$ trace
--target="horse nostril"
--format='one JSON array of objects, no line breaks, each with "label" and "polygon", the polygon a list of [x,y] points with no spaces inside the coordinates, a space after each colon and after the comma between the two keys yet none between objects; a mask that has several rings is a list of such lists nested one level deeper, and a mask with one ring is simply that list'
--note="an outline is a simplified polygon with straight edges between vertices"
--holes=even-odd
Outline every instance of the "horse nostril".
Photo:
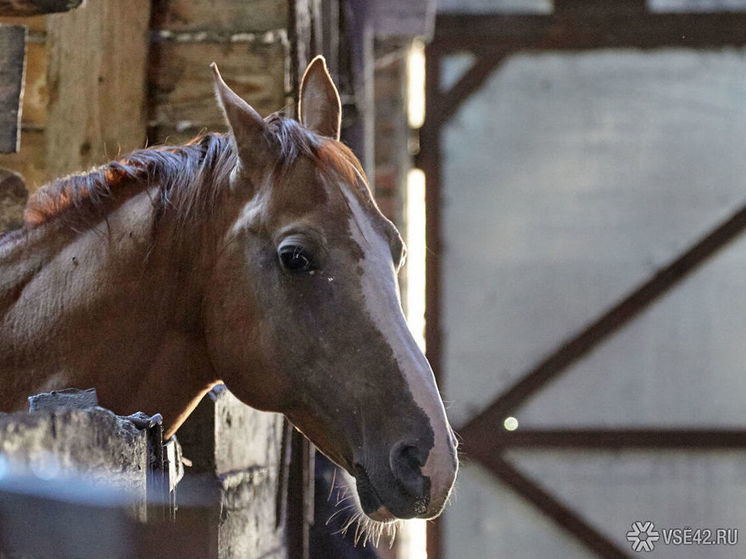
[{"label": "horse nostril", "polygon": [[413,444],[404,441],[400,441],[393,446],[390,455],[390,464],[391,470],[395,478],[406,492],[412,496],[417,497],[423,497],[426,491],[429,490],[428,481],[421,473],[421,469],[424,465],[427,458],[427,451],[423,451]]}]

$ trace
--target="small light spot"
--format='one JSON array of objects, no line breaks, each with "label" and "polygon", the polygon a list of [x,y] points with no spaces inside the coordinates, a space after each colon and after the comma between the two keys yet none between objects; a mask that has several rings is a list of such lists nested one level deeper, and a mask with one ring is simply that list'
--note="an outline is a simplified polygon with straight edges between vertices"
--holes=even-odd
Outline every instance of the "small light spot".
[{"label": "small light spot", "polygon": [[506,431],[514,431],[518,428],[519,424],[518,420],[514,417],[512,416],[510,416],[506,418],[505,419],[503,424]]}]

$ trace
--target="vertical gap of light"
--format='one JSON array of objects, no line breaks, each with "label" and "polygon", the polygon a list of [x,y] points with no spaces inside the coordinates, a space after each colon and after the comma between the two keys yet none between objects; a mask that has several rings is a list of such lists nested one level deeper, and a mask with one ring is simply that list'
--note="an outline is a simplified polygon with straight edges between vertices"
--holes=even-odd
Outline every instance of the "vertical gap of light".
[{"label": "vertical gap of light", "polygon": [[426,255],[425,236],[425,176],[423,170],[414,168],[409,171],[407,177],[406,209],[407,237],[406,298],[407,317],[412,333],[421,349],[425,349],[424,331],[425,327],[425,259]]},{"label": "vertical gap of light", "polygon": [[[407,173],[405,200],[406,241],[408,250],[406,269],[406,305],[408,322],[413,336],[424,353],[425,347],[425,287],[426,283],[425,266],[426,247],[425,241],[425,175],[421,169],[412,169]],[[410,128],[415,129],[422,127],[425,117],[425,43],[415,38],[410,47],[407,58],[407,117]],[[404,537],[398,552],[399,559],[427,559],[427,548],[426,521],[415,519],[406,522],[406,529],[402,530]]]},{"label": "vertical gap of light", "polygon": [[422,127],[425,117],[425,45],[421,40],[415,39],[412,43],[408,54],[407,63],[407,108],[409,127],[416,129]]},{"label": "vertical gap of light", "polygon": [[[409,171],[407,177],[406,208],[407,237],[406,294],[407,317],[411,332],[424,353],[425,347],[425,307],[426,303],[425,290],[426,281],[425,270],[426,247],[425,240],[425,173],[420,169],[413,168]],[[415,519],[407,521],[408,535],[408,549],[403,557],[407,559],[427,559],[426,521]]]},{"label": "vertical gap of light", "polygon": [[[425,174],[421,169],[413,168],[408,172],[406,197],[407,249],[406,282],[407,286],[406,297],[407,319],[413,335],[420,348],[425,351],[426,268],[425,269],[426,247],[425,227],[426,223],[425,202]],[[408,548],[405,559],[427,559],[426,521],[415,519],[407,522],[408,528]]]}]

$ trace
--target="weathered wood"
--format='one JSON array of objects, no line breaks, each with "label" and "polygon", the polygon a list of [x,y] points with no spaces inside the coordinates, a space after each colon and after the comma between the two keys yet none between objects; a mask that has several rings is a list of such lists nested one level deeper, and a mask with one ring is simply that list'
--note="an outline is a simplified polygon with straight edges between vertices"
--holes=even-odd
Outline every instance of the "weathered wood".
[{"label": "weathered wood", "polygon": [[284,421],[280,415],[261,412],[244,405],[220,384],[207,394],[177,433],[183,448],[184,457],[192,463],[178,489],[179,510],[176,519],[176,527],[189,522],[195,532],[200,533],[199,548],[202,557],[219,557],[223,559],[242,559],[246,557],[265,557],[269,559],[284,559],[299,556],[288,553],[286,542],[286,492],[285,477],[281,463]]},{"label": "weathered wood", "polygon": [[258,32],[281,29],[287,27],[288,11],[288,3],[275,0],[243,0],[239,2],[232,0],[214,0],[210,2],[195,2],[191,0],[153,0],[153,28],[158,29],[168,29],[174,31],[217,30],[225,34],[235,33]]},{"label": "weathered wood", "polygon": [[103,162],[118,154],[144,145],[146,132],[145,98],[150,4],[149,0],[96,0],[70,14],[49,16],[47,39],[49,53],[48,70],[49,103],[46,133],[47,171],[51,176],[61,175]]},{"label": "weathered wood", "polygon": [[136,499],[132,502],[133,513],[143,518],[146,498],[147,450],[146,432],[138,429],[129,421],[101,408],[94,408],[85,410],[65,408],[43,410],[31,413],[21,412],[0,415],[0,451],[12,468],[18,468],[21,473],[26,469],[50,471],[56,477],[74,474],[85,475],[89,481],[106,485],[113,483],[133,493]]},{"label": "weathered wood", "polygon": [[10,171],[0,168],[0,235],[8,231],[21,227],[23,223],[23,214],[28,195],[24,182],[21,176]]},{"label": "weathered wood", "polygon": [[202,129],[219,130],[225,129],[224,119],[214,98],[212,77],[208,66],[211,61],[215,61],[231,87],[261,114],[265,115],[283,108],[286,103],[287,62],[288,46],[284,33],[270,33],[256,36],[245,42],[223,43],[212,43],[160,41],[153,44],[150,70],[151,118],[149,126],[155,128],[154,141],[176,143],[193,136]]},{"label": "weathered wood", "polygon": [[0,153],[13,153],[19,149],[20,133],[21,102],[23,91],[23,81],[25,62],[25,48],[26,32],[25,27],[21,26],[0,24]]},{"label": "weathered wood", "polygon": [[98,400],[95,388],[91,388],[84,390],[69,388],[71,389],[55,390],[50,392],[37,394],[29,397],[29,411],[34,412],[44,410],[52,410],[60,407],[80,409],[88,409],[98,406]]},{"label": "weathered wood", "polygon": [[0,16],[0,23],[11,25],[23,25],[27,27],[29,34],[27,38],[29,42],[36,40],[42,43],[46,32],[46,15],[38,15],[36,16],[19,17],[9,16]]},{"label": "weathered wood", "polygon": [[353,90],[354,106],[344,108],[349,118],[347,124],[343,121],[342,136],[358,157],[368,177],[371,186],[375,186],[374,147],[375,138],[374,99],[374,33],[370,5],[363,0],[350,0],[345,5],[345,28],[349,51],[349,61]]},{"label": "weathered wood", "polygon": [[0,0],[0,16],[28,16],[53,13],[66,12],[78,7],[82,2],[82,0]]},{"label": "weathered wood", "polygon": [[319,53],[314,53],[312,44],[313,40],[312,34],[314,14],[313,12],[314,0],[293,0],[289,3],[290,7],[288,28],[291,48],[290,55],[290,71],[292,91],[296,98],[301,78],[304,69],[313,56]]},{"label": "weathered wood", "polygon": [[[25,180],[27,189],[31,192],[48,180],[45,170],[45,153],[43,127],[46,122],[48,97],[46,76],[47,68],[47,58],[45,44],[27,39],[25,73],[21,108],[22,116],[21,120],[22,138],[19,152],[11,154],[0,154],[0,166],[20,174]],[[39,28],[39,20],[45,20],[44,15],[33,18],[4,18],[31,25],[29,32],[35,27]]]},{"label": "weathered wood", "polygon": [[47,56],[45,44],[26,42],[26,62],[22,102],[21,106],[22,114],[23,141],[21,146],[21,150],[25,148],[26,132],[30,129],[37,129],[46,125],[48,99],[47,78]]},{"label": "weathered wood", "polygon": [[31,129],[23,131],[23,141],[20,152],[13,154],[0,154],[0,166],[13,171],[21,175],[25,179],[27,191],[32,192],[47,181],[47,177],[45,169],[45,148],[44,135],[43,131]]}]

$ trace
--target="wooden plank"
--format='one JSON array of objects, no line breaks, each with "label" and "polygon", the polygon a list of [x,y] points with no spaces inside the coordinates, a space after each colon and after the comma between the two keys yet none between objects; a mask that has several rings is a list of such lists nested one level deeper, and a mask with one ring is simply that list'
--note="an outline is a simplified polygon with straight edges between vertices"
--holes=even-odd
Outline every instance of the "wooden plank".
[{"label": "wooden plank", "polygon": [[48,81],[49,93],[48,123],[46,128],[47,170],[50,175],[55,176],[90,167],[145,144],[146,128],[145,101],[150,0],[96,0],[69,14],[49,16],[47,42],[49,53]]},{"label": "wooden plank", "polygon": [[251,41],[240,43],[187,43],[163,41],[153,44],[149,77],[151,101],[151,119],[148,126],[155,129],[155,140],[161,143],[176,136],[180,140],[193,136],[202,129],[225,130],[224,119],[214,98],[212,77],[208,64],[213,61],[217,62],[222,74],[233,89],[263,115],[282,109],[286,104],[287,63],[288,46],[283,34],[262,35]]},{"label": "wooden plank", "polygon": [[27,42],[26,47],[26,63],[22,103],[22,117],[21,122],[24,129],[24,143],[27,129],[32,128],[37,129],[44,126],[46,122],[48,100],[47,76],[47,55],[45,45],[37,43]]},{"label": "wooden plank", "polygon": [[[30,33],[30,35],[45,34],[46,32],[46,15],[38,15],[36,16],[20,17],[4,16],[0,16],[0,23],[3,23],[13,25],[25,25]],[[29,42],[32,38],[28,38]]]},{"label": "wooden plank", "polygon": [[176,519],[176,527],[189,523],[200,535],[198,541],[200,556],[214,558],[270,557],[274,559],[296,558],[301,556],[289,552],[286,538],[287,520],[284,506],[278,506],[278,501],[292,498],[286,491],[284,466],[281,462],[284,427],[284,420],[281,415],[257,411],[243,404],[222,385],[218,385],[205,396],[177,433],[184,457],[192,461],[177,489],[178,512]]},{"label": "wooden plank", "polygon": [[291,90],[296,100],[302,75],[307,64],[316,53],[312,52],[313,0],[293,0],[289,3],[290,7],[289,17],[290,65]]},{"label": "wooden plank", "polygon": [[314,521],[313,511],[314,489],[314,463],[315,449],[301,433],[291,427],[289,436],[291,449],[288,476],[287,498],[288,506],[288,513],[286,526],[288,547],[291,557],[301,559],[307,559],[311,556],[309,527]]},{"label": "wooden plank", "polygon": [[23,93],[23,83],[25,63],[25,51],[26,31],[25,27],[21,26],[0,24],[0,153],[12,153],[19,150],[20,136],[21,101]]},{"label": "wooden plank", "polygon": [[62,12],[66,12],[78,7],[82,2],[82,0],[0,0],[0,16],[29,16]]},{"label": "wooden plank", "polygon": [[196,2],[192,0],[153,0],[153,28],[177,31],[216,30],[226,34],[236,33],[261,32],[286,28],[288,19],[288,3],[275,0],[213,0],[209,2]]}]

